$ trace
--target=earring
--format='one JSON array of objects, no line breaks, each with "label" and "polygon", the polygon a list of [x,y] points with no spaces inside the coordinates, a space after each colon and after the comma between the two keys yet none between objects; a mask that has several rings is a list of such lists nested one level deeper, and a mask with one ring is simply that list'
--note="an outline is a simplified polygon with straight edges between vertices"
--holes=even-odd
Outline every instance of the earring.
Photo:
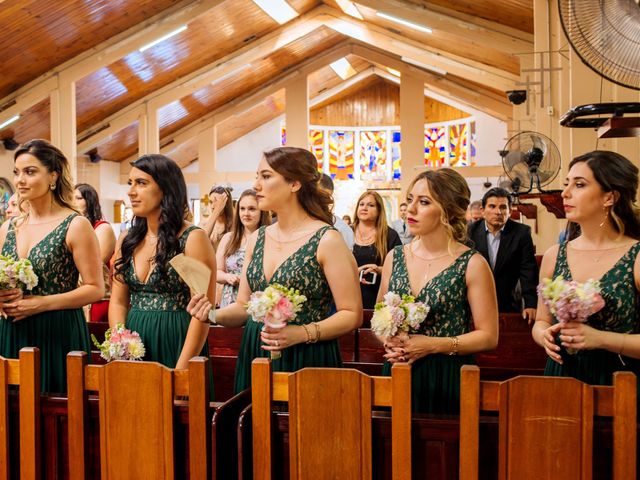
[{"label": "earring", "polygon": [[600,228],[602,228],[606,222],[608,218],[609,214],[609,211],[605,205],[603,208],[603,209],[605,212],[604,217],[602,221],[599,225]]},{"label": "earring", "polygon": [[56,189],[56,185],[57,184],[53,183],[51,184],[50,185],[50,190],[53,191]]}]

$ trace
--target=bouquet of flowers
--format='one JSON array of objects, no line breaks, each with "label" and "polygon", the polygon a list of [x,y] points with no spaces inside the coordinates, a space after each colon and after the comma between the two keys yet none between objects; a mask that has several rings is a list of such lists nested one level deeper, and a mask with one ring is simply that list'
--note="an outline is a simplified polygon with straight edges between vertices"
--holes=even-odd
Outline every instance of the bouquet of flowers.
[{"label": "bouquet of flowers", "polygon": [[141,360],[145,354],[145,348],[138,333],[125,328],[124,324],[118,323],[114,329],[108,329],[105,333],[105,340],[101,344],[92,333],[91,338],[94,344],[101,352],[100,356],[108,362],[115,360]]},{"label": "bouquet of flowers", "polygon": [[[561,325],[570,322],[585,322],[587,318],[600,310],[604,307],[605,303],[600,291],[600,285],[599,281],[590,279],[583,283],[565,280],[561,275],[552,280],[545,278],[537,288],[540,296],[551,312]],[[575,353],[575,349],[566,349],[570,353]]]},{"label": "bouquet of flowers", "polygon": [[[247,305],[247,311],[252,317],[254,321],[266,324],[273,328],[281,328],[285,326],[287,322],[293,321],[307,298],[295,289],[285,287],[279,284],[272,284],[263,291],[255,292],[251,295],[250,299]],[[271,352],[271,358],[276,359],[280,358],[281,352]]]},{"label": "bouquet of flowers", "polygon": [[21,259],[15,260],[10,257],[0,255],[0,290],[6,290],[16,288],[24,290],[32,290],[38,283],[38,278],[35,274],[31,262],[27,259]]},{"label": "bouquet of flowers", "polygon": [[410,295],[404,295],[401,297],[396,293],[389,291],[384,297],[384,301],[377,303],[371,321],[371,329],[377,336],[385,338],[395,336],[401,333],[412,333],[417,331],[420,325],[425,320],[431,308],[423,302],[416,302],[414,297]]}]

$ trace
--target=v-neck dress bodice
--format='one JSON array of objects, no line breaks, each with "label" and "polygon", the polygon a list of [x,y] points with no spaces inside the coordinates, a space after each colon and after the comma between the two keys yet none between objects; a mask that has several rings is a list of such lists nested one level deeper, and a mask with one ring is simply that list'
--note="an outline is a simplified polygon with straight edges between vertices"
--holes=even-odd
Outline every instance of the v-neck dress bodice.
[{"label": "v-neck dress bodice", "polygon": [[[262,226],[259,231],[251,260],[247,268],[247,280],[252,292],[263,291],[268,286],[275,283],[288,287],[297,289],[308,298],[293,323],[298,325],[321,321],[329,316],[332,302],[332,295],[326,278],[317,258],[317,251],[320,240],[327,230],[333,228],[328,226],[320,228],[307,242],[283,262],[273,273],[271,278],[267,281],[264,270],[265,227]],[[308,344],[301,343],[282,350],[282,357],[272,362],[273,371],[293,372],[305,367],[340,367],[342,364],[337,339]],[[263,325],[249,318],[245,326],[236,370],[235,389],[236,393],[250,387],[251,379],[251,362],[258,357],[268,357],[270,353],[261,348],[260,332]]]},{"label": "v-neck dress bodice", "polygon": [[[426,303],[430,308],[428,316],[420,326],[418,334],[433,337],[452,337],[468,333],[471,329],[471,314],[467,298],[466,275],[469,260],[476,251],[468,250],[460,255],[446,268],[427,282],[416,296],[416,300]],[[453,356],[441,354],[426,355],[412,364],[412,409],[417,412],[428,413],[455,413],[459,412],[460,380],[460,369],[462,365],[475,363],[472,355],[461,355]],[[407,268],[407,260],[403,246],[397,246],[394,250],[392,272],[390,277],[388,291],[392,291],[400,295],[413,295]],[[391,364],[384,362],[383,375],[391,375]]]},{"label": "v-neck dress bodice", "polygon": [[[603,309],[588,318],[586,323],[599,330],[621,333],[633,334],[640,333],[639,311],[640,307],[640,294],[635,286],[634,273],[634,264],[640,250],[640,241],[630,247],[628,251],[600,278],[601,294],[605,302]],[[590,350],[581,350],[574,354],[570,354],[561,345],[562,366],[548,358],[544,375],[555,376],[570,376],[593,385],[612,385],[612,374],[616,371],[633,371],[636,375],[640,375],[640,360],[618,355],[610,351],[598,349]],[[560,275],[569,280],[573,279],[567,260],[567,242],[560,244],[553,275],[553,279]],[[554,317],[554,323],[558,322]]]},{"label": "v-neck dress bodice", "polygon": [[[17,358],[20,349],[27,346],[40,348],[41,361],[41,388],[43,392],[56,393],[66,393],[66,356],[68,352],[76,350],[90,351],[89,335],[85,319],[81,308],[42,312],[15,323],[8,319],[0,319],[0,355],[10,358]],[[44,296],[64,293],[74,290],[78,285],[79,274],[72,255],[66,244],[66,238],[70,223],[78,214],[71,214],[32,247],[27,256],[38,278],[38,284],[30,294]],[[2,250],[2,254],[19,260],[15,224],[11,222]]]},{"label": "v-neck dress bodice", "polygon": [[[190,289],[168,262],[163,273],[158,267],[153,267],[145,281],[141,281],[136,274],[133,258],[124,272],[124,280],[129,289],[130,307],[126,321],[127,328],[138,332],[145,347],[144,360],[158,362],[170,368],[175,368],[185,342],[191,318],[186,309],[191,297]],[[183,254],[189,234],[199,227],[188,226],[179,238],[179,252]],[[208,346],[206,342],[199,355],[209,358]]]}]

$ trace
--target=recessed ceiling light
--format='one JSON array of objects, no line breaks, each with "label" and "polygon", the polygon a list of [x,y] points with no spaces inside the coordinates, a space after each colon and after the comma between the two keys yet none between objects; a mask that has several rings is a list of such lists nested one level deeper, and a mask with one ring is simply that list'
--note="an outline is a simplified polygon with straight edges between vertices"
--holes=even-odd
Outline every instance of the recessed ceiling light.
[{"label": "recessed ceiling light", "polygon": [[330,66],[341,79],[345,80],[350,77],[357,73],[345,57],[340,59],[331,63]]},{"label": "recessed ceiling light", "polygon": [[255,4],[259,6],[263,11],[280,24],[286,23],[299,15],[297,11],[292,8],[285,0],[253,0]]},{"label": "recessed ceiling light", "polygon": [[376,15],[387,20],[397,23],[416,30],[421,31],[425,33],[432,33],[432,29],[419,24],[413,23],[403,19],[389,15],[385,13],[377,11]]},{"label": "recessed ceiling light", "polygon": [[139,48],[139,52],[143,52],[164,41],[186,30],[188,25],[183,25],[178,28],[155,40]]},{"label": "recessed ceiling light", "polygon": [[343,12],[347,14],[360,20],[365,20],[361,14],[354,3],[349,0],[335,0]]}]

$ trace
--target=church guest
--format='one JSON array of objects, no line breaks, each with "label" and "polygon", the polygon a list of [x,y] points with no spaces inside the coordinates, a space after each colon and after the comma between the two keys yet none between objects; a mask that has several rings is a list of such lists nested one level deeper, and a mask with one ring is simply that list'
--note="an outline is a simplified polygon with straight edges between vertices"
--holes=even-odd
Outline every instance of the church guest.
[{"label": "church guest", "polygon": [[359,197],[354,217],[355,242],[353,252],[358,266],[363,307],[370,310],[374,307],[380,286],[382,265],[387,253],[397,246],[402,244],[398,233],[387,225],[385,210],[381,196],[375,191],[366,191]]},{"label": "church guest", "polygon": [[496,187],[487,191],[482,199],[483,219],[472,223],[468,227],[468,235],[472,246],[487,259],[492,270],[496,286],[499,312],[522,312],[523,317],[531,324],[536,318],[538,271],[530,227],[510,220],[511,198],[506,190]]}]

